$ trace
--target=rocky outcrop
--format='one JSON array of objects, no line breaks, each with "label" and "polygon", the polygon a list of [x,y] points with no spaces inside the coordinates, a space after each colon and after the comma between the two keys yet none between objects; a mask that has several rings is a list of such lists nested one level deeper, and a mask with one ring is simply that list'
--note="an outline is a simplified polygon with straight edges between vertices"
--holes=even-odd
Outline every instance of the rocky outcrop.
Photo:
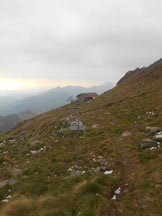
[{"label": "rocky outcrop", "polygon": [[156,134],[153,138],[154,140],[158,142],[162,142],[162,131],[160,131],[160,132]]},{"label": "rocky outcrop", "polygon": [[158,143],[155,141],[151,139],[143,139],[141,142],[141,148],[145,149],[146,148],[158,147]]},{"label": "rocky outcrop", "polygon": [[117,83],[117,85],[121,83],[127,79],[129,77],[135,73],[140,69],[138,67],[136,70],[132,71],[128,71]]},{"label": "rocky outcrop", "polygon": [[145,127],[145,131],[148,135],[149,134],[153,135],[161,131],[161,128],[157,127],[151,127],[147,126],[149,127]]}]

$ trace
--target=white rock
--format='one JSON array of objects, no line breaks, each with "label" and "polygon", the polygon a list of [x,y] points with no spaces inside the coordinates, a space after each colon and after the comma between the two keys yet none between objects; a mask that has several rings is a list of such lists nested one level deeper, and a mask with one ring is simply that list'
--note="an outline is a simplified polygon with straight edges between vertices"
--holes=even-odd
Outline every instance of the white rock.
[{"label": "white rock", "polygon": [[104,174],[107,175],[114,173],[113,172],[113,170],[109,170],[111,171],[105,171]]},{"label": "white rock", "polygon": [[5,200],[1,200],[1,202],[8,203],[9,200],[7,199],[3,199]]},{"label": "white rock", "polygon": [[37,151],[31,151],[32,154],[37,154]]},{"label": "white rock", "polygon": [[112,200],[116,200],[117,198],[115,194],[112,198]]},{"label": "white rock", "polygon": [[13,196],[9,195],[5,198],[7,199],[11,199],[11,197]]},{"label": "white rock", "polygon": [[124,137],[132,136],[132,133],[128,131],[126,131],[122,133],[121,135],[122,139]]},{"label": "white rock", "polygon": [[121,193],[121,188],[119,186],[119,188],[115,190],[115,194],[118,195]]},{"label": "white rock", "polygon": [[156,134],[154,137],[155,140],[158,141],[162,141],[162,134]]},{"label": "white rock", "polygon": [[9,140],[9,142],[15,142],[16,140],[17,139],[13,139]]},{"label": "white rock", "polygon": [[154,150],[158,148],[156,147],[151,147],[150,150]]}]

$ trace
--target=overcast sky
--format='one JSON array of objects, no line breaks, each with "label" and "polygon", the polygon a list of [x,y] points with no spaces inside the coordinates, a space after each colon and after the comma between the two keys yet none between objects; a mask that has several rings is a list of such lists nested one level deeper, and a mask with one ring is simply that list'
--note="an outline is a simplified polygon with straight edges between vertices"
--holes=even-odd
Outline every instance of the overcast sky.
[{"label": "overcast sky", "polygon": [[34,87],[45,87],[57,85],[76,85],[74,84],[87,85],[98,84],[108,82],[116,82],[129,70],[148,65],[162,57],[162,0],[13,0],[0,0],[0,89],[5,89]]}]

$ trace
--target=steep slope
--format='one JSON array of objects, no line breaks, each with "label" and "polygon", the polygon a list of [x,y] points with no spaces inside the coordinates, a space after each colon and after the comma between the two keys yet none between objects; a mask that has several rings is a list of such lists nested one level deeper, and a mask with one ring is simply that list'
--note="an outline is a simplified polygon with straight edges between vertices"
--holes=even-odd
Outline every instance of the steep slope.
[{"label": "steep slope", "polygon": [[[162,62],[161,60],[147,68],[140,69],[128,77],[113,89],[105,93],[89,104],[74,104],[65,106],[51,111],[31,120],[26,121],[10,132],[1,137],[0,151],[1,171],[0,176],[2,180],[0,183],[1,201],[0,215],[5,216],[12,216],[21,215],[26,216],[31,215],[35,216],[78,215],[85,216],[89,215],[116,216],[135,216],[139,215],[146,216],[160,216],[162,211],[162,162],[162,148],[152,149],[141,149],[140,144],[141,140],[145,138],[152,138],[152,135],[145,132],[145,126],[153,126],[162,127]],[[66,130],[67,117],[79,117],[87,127],[85,131],[78,132]],[[8,200],[8,204],[4,204],[4,200]],[[7,198],[10,194],[12,198]],[[79,155],[78,152],[78,145],[79,143]]]}]

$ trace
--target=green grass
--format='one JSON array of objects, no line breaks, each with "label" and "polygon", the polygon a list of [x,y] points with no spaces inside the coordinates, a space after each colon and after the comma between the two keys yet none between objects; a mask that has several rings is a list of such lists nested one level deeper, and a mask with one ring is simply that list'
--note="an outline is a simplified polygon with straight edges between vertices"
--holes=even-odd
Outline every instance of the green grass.
[{"label": "green grass", "polygon": [[159,156],[155,153],[150,151],[151,150],[146,150],[146,151],[139,153],[138,158],[138,160],[142,163],[146,163],[153,160],[157,158]]}]

